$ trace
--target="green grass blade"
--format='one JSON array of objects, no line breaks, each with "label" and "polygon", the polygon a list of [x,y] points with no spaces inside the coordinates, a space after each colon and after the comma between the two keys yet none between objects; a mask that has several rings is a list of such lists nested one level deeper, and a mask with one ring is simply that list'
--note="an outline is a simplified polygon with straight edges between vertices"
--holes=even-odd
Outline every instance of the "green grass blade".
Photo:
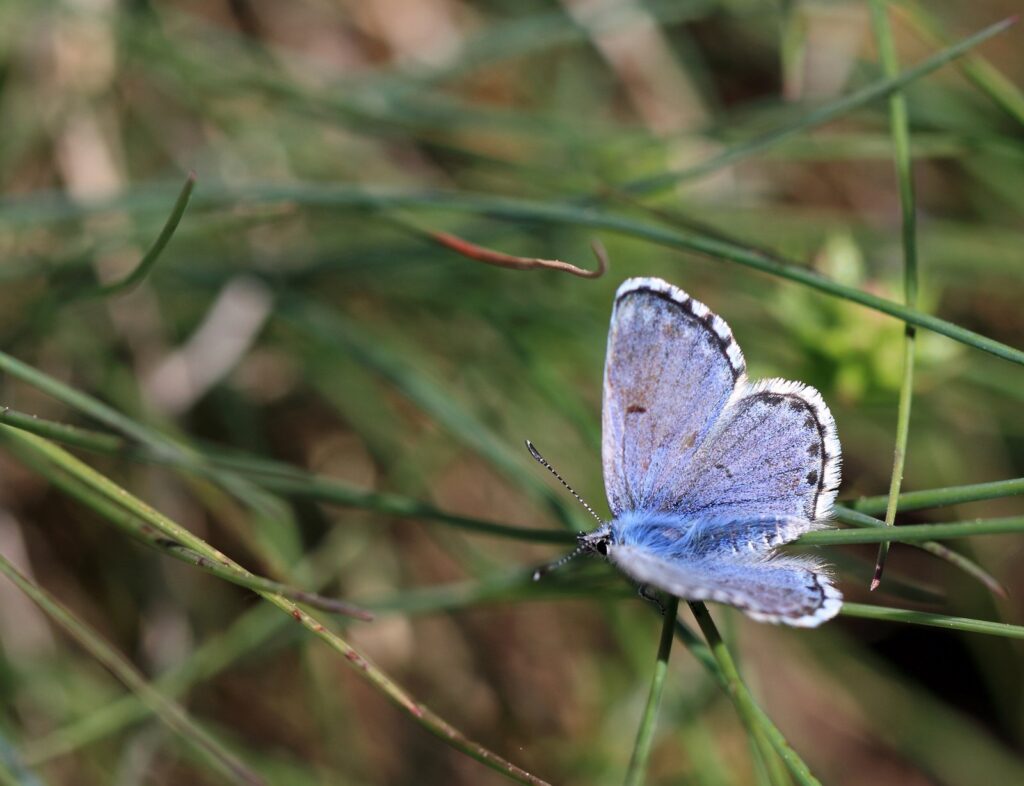
[{"label": "green grass blade", "polygon": [[360,490],[334,479],[312,473],[290,465],[235,453],[227,454],[209,449],[203,449],[204,464],[198,467],[192,462],[137,446],[119,436],[47,420],[6,408],[0,411],[0,422],[63,444],[108,455],[122,455],[131,459],[181,468],[204,477],[212,477],[209,468],[229,470],[242,475],[263,489],[292,498],[313,500],[342,506],[374,511],[385,515],[433,521],[485,535],[542,543],[570,544],[575,542],[575,536],[565,531],[507,525],[449,513],[427,503],[396,494]]},{"label": "green grass blade", "polygon": [[[175,666],[154,680],[153,685],[163,696],[174,697],[184,695],[189,688],[222,672],[225,668],[249,653],[271,647],[273,637],[282,633],[290,621],[268,605],[259,605],[248,611],[226,629],[207,640],[182,663]],[[24,760],[33,765],[43,764],[51,759],[68,754],[113,735],[151,715],[153,711],[133,694],[126,694],[55,730],[29,741],[25,746]]]},{"label": "green grass blade", "polygon": [[120,280],[102,286],[90,293],[83,293],[83,296],[93,295],[104,297],[118,295],[133,288],[147,276],[161,255],[176,230],[187,207],[196,181],[196,173],[190,173],[187,178],[164,226],[154,242],[134,269]]},{"label": "green grass blade", "polygon": [[262,784],[266,782],[197,724],[182,707],[154,689],[140,672],[91,628],[50,595],[16,569],[4,556],[0,554],[0,571],[94,658],[106,668],[144,703],[172,730],[203,753],[214,767],[233,783]]},{"label": "green grass blade", "polygon": [[959,617],[913,610],[883,607],[856,603],[844,603],[841,611],[843,615],[867,619],[922,625],[946,629],[993,635],[1024,640],[1024,626],[991,621]]},{"label": "green grass blade", "polygon": [[734,661],[703,602],[688,602],[704,635],[718,668],[719,675],[744,724],[759,743],[770,747],[764,758],[769,762],[772,752],[780,757],[799,786],[821,786],[807,766],[774,725],[766,721],[767,717],[757,705],[739,674]]},{"label": "green grass blade", "polygon": [[[154,687],[166,696],[179,698],[202,683],[219,675],[244,657],[255,659],[266,657],[282,645],[301,641],[302,637],[292,629],[293,620],[268,604],[261,604],[253,607],[235,619],[225,628],[210,635],[184,660],[172,666],[153,681]],[[148,717],[149,711],[134,695],[127,694],[103,706],[93,708],[88,714],[25,745],[24,760],[32,764],[39,764],[96,742]],[[341,537],[334,535],[325,539],[316,551],[304,556],[294,573],[311,577],[312,586],[319,588],[337,575],[339,568],[336,545]]]},{"label": "green grass blade", "polygon": [[[984,57],[976,53],[970,53],[955,63],[962,72],[971,81],[999,107],[1017,122],[1024,125],[1024,93]],[[917,2],[904,2],[894,9],[909,22],[915,31],[931,45],[936,46],[947,45],[946,37],[934,16],[929,13],[927,9]]]},{"label": "green grass blade", "polygon": [[[278,573],[286,575],[286,568],[275,546],[259,535],[275,530],[280,531],[292,524],[290,511],[277,500],[256,486],[231,472],[210,466],[201,453],[184,443],[128,417],[106,404],[5,353],[0,352],[0,370],[38,389],[59,401],[120,433],[133,442],[143,446],[160,460],[188,468],[210,480],[252,512],[251,526],[236,533]],[[65,430],[64,436],[73,440],[85,436]],[[19,425],[29,427],[24,417]]]},{"label": "green grass blade", "polygon": [[910,543],[938,539],[968,537],[976,535],[1015,534],[1024,531],[1024,516],[1018,516],[946,523],[911,525],[873,529],[838,529],[815,531],[801,536],[796,542],[802,545],[839,545],[890,542]]},{"label": "green grass blade", "polygon": [[[916,225],[916,212],[907,103],[902,93],[896,92],[889,97],[891,130],[901,209],[901,233],[904,268],[904,303],[911,308],[917,309],[918,275]],[[899,397],[894,455],[885,520],[886,526],[894,526],[899,494],[903,478],[909,433],[910,415],[912,405],[916,327],[907,324],[904,334],[903,359],[903,373]],[[888,19],[886,0],[870,0],[872,23],[884,74],[893,79],[899,71],[896,49]],[[880,543],[870,590],[875,590],[880,584],[889,551],[889,542]]]},{"label": "green grass blade", "polygon": [[719,238],[693,233],[684,234],[615,214],[589,208],[477,196],[468,199],[455,195],[445,201],[441,195],[425,196],[398,196],[391,200],[384,196],[376,196],[366,205],[379,207],[388,203],[411,207],[419,205],[492,215],[499,218],[572,225],[615,232],[679,250],[688,251],[741,265],[780,278],[798,283],[819,291],[872,309],[1018,364],[1024,365],[1024,351],[1007,345],[942,319],[870,293],[831,280],[818,273],[782,256]]},{"label": "green grass blade", "polygon": [[976,46],[1011,27],[1018,20],[1014,17],[996,23],[933,55],[912,68],[874,83],[817,109],[809,111],[792,122],[758,136],[742,144],[728,149],[696,165],[681,170],[632,181],[621,186],[619,190],[636,195],[652,194],[669,188],[681,182],[693,180],[754,155],[791,136],[839,118],[853,110],[894,93],[964,54]]},{"label": "green grass blade", "polygon": [[668,667],[668,662],[672,645],[678,608],[678,599],[670,596],[665,604],[663,624],[654,672],[647,701],[638,731],[631,758],[624,782],[625,786],[641,786],[644,781],[649,755],[652,747],[657,715]]},{"label": "green grass blade", "polygon": [[283,301],[284,318],[315,340],[333,348],[344,347],[350,355],[392,385],[418,407],[470,448],[523,487],[530,490],[559,515],[565,528],[573,532],[580,530],[566,513],[568,509],[564,498],[547,484],[545,478],[525,462],[526,450],[516,451],[470,411],[451,396],[437,380],[424,373],[381,342],[369,339],[364,331],[331,309],[316,304]]},{"label": "green grass blade", "polygon": [[[903,511],[909,511],[968,503],[1024,494],[1024,477],[1004,480],[903,493],[899,499],[899,508]],[[887,498],[879,496],[851,500],[845,503],[850,509],[867,514],[876,514],[885,510]]]},{"label": "green grass blade", "polygon": [[0,352],[0,370],[34,387],[52,397],[127,436],[138,443],[146,445],[159,453],[168,452],[169,448],[165,442],[155,437],[148,428],[144,427],[105,404],[5,353]]},{"label": "green grass blade", "polygon": [[[175,524],[69,454],[56,446],[28,433],[6,426],[0,426],[0,440],[25,464],[41,474],[62,491],[75,497],[131,537],[169,556],[192,565],[221,579],[257,592],[272,592],[326,611],[366,620],[370,619],[369,613],[348,603],[296,588],[252,574],[233,565],[221,554],[211,557],[183,544],[176,538],[167,533]],[[153,532],[153,522],[159,522],[158,531],[167,536],[161,537]]]},{"label": "green grass blade", "polygon": [[[1012,784],[1024,782],[1024,767],[1018,750],[966,710],[957,708],[941,690],[934,690],[914,679],[907,680],[905,674],[863,642],[844,633],[842,626],[828,625],[816,635],[798,637],[814,655],[820,669],[828,670],[833,675],[824,688],[826,695],[839,697],[839,704],[854,707],[852,717],[861,716],[860,726],[881,750],[897,751],[920,772],[941,773],[941,782],[950,786],[977,786],[981,784]],[[885,721],[885,737],[870,734],[881,714]],[[1017,649],[1015,642],[998,642],[1010,645]]]},{"label": "green grass blade", "polygon": [[106,454],[129,453],[131,443],[119,436],[52,421],[23,413],[5,406],[0,411],[0,422],[58,443]]},{"label": "green grass blade", "polygon": [[[293,202],[311,207],[371,210],[414,208],[482,214],[508,220],[575,226],[597,230],[605,230],[678,250],[691,252],[740,265],[793,282],[888,315],[1012,362],[1024,365],[1024,351],[1007,345],[950,322],[865,291],[833,281],[785,257],[734,242],[692,233],[685,234],[623,216],[592,208],[472,194],[444,192],[412,193],[375,191],[345,186],[263,186],[241,192],[225,187],[207,186],[194,201],[208,207],[230,204],[235,206]],[[0,369],[15,374],[10,356],[0,354]],[[55,212],[60,215],[78,215],[84,211],[57,205]],[[112,201],[95,205],[92,210],[131,207]],[[23,212],[12,207],[14,215]]]},{"label": "green grass blade", "polygon": [[831,280],[789,259],[728,240],[694,233],[684,234],[623,216],[591,208],[510,199],[452,195],[446,200],[443,195],[380,195],[360,199],[369,207],[399,206],[440,208],[491,215],[499,218],[571,225],[611,231],[679,250],[688,251],[737,264],[804,285],[827,294],[864,306],[1016,363],[1024,365],[1024,352],[960,326],[876,295]]},{"label": "green grass blade", "polygon": [[[93,397],[76,389],[0,350],[0,370],[7,373],[83,414],[125,436],[133,443],[144,446],[156,457],[201,471],[205,465],[205,460],[198,452],[153,428],[140,423]],[[95,436],[84,431],[65,426],[57,426],[52,435],[61,439],[92,449],[103,449],[110,446],[109,436],[88,444]],[[249,505],[255,504],[249,496],[252,492],[251,486],[238,486],[239,479],[223,473],[215,473],[213,477],[230,493]],[[30,432],[34,430],[27,416],[4,409],[4,415],[16,420],[14,424]]]},{"label": "green grass blade", "polygon": [[[951,564],[979,581],[991,592],[1003,598],[1007,597],[1007,590],[994,576],[972,560],[942,544],[934,541],[923,541],[923,542],[908,544],[927,552]],[[860,512],[839,506],[834,509],[835,520],[853,527],[866,528],[878,528],[887,526],[885,522]],[[884,507],[886,498],[880,498]]]},{"label": "green grass blade", "polygon": [[[471,740],[433,711],[419,703],[347,642],[285,596],[267,589],[252,587],[255,592],[284,612],[343,657],[356,672],[415,721],[453,747],[519,782],[538,785],[546,783]],[[49,458],[79,485],[68,485],[67,489],[87,503],[102,499],[112,505],[96,512],[112,514],[119,508],[133,515],[128,524],[139,530],[139,519],[157,532],[206,559],[216,562],[242,577],[253,577],[245,569],[174,521],[164,516],[62,450],[31,434],[6,426],[0,426],[0,435],[10,444],[18,444]],[[50,479],[57,484],[61,481],[58,476]]]}]

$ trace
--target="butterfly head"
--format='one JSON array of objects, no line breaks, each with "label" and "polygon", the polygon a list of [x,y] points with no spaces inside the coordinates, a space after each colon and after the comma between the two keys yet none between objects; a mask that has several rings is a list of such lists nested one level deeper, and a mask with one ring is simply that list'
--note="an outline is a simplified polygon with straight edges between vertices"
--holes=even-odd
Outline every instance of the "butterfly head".
[{"label": "butterfly head", "polygon": [[611,527],[607,523],[592,531],[580,533],[577,539],[577,553],[590,554],[596,553],[602,556],[607,556],[609,552],[609,548],[614,542],[614,538]]},{"label": "butterfly head", "polygon": [[590,532],[581,532],[577,537],[577,546],[574,550],[555,561],[534,571],[532,578],[536,581],[548,573],[560,567],[572,559],[582,554],[589,554],[596,553],[604,556],[608,555],[609,545],[614,542],[609,524],[603,524],[599,528]]}]

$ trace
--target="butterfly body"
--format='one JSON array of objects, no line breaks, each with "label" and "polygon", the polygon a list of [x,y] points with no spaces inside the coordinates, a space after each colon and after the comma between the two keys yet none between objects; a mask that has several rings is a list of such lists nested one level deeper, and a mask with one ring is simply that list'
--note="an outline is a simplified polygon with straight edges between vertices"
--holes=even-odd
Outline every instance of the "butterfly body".
[{"label": "butterfly body", "polygon": [[748,382],[744,358],[726,322],[683,291],[657,278],[626,280],[617,293],[610,327],[604,384],[602,453],[607,496],[614,519],[580,538],[580,549],[602,554],[633,579],[688,600],[712,600],[736,606],[755,619],[803,627],[813,627],[838,613],[842,599],[820,561],[778,554],[776,548],[826,524],[839,483],[840,448],[832,416],[818,392],[800,383],[776,379]]}]

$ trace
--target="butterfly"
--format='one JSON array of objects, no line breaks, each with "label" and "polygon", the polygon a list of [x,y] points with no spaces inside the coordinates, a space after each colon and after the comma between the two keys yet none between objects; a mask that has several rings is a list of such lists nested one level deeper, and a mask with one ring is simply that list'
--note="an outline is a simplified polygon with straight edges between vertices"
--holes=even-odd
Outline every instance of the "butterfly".
[{"label": "butterfly", "polygon": [[715,601],[737,607],[755,620],[811,628],[837,615],[843,600],[822,562],[810,557],[779,554],[776,548],[827,524],[840,481],[841,450],[833,417],[819,392],[807,385],[777,378],[748,382],[744,357],[726,321],[680,289],[658,278],[632,278],[617,290],[610,325],[604,374],[602,459],[605,488],[613,519],[579,538],[577,552],[601,554],[643,588],[652,587],[683,599]]}]

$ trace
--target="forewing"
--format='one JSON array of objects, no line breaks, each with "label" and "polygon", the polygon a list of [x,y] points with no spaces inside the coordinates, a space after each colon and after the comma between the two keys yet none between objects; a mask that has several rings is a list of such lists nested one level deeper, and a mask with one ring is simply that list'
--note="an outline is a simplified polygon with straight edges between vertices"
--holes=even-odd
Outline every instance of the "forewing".
[{"label": "forewing", "polygon": [[800,383],[770,378],[740,390],[723,412],[714,429],[688,464],[686,477],[675,489],[677,496],[672,506],[674,511],[691,517],[742,520],[768,515],[801,517],[813,521],[828,518],[840,483],[841,452],[834,421],[826,405],[816,390]]},{"label": "forewing", "polygon": [[671,503],[692,456],[699,449],[738,384],[744,379],[745,366],[742,354],[724,320],[679,289],[657,278],[639,278],[627,280],[618,290],[611,320],[604,377],[603,430],[602,452],[605,483],[610,507],[616,516],[626,510],[659,509]]},{"label": "forewing", "polygon": [[837,615],[842,605],[842,595],[814,562],[794,557],[780,557],[745,561],[710,558],[667,561],[637,547],[616,545],[610,548],[609,557],[619,568],[639,583],[658,588],[681,599],[719,602],[737,607],[754,620],[800,627],[815,627]]}]

